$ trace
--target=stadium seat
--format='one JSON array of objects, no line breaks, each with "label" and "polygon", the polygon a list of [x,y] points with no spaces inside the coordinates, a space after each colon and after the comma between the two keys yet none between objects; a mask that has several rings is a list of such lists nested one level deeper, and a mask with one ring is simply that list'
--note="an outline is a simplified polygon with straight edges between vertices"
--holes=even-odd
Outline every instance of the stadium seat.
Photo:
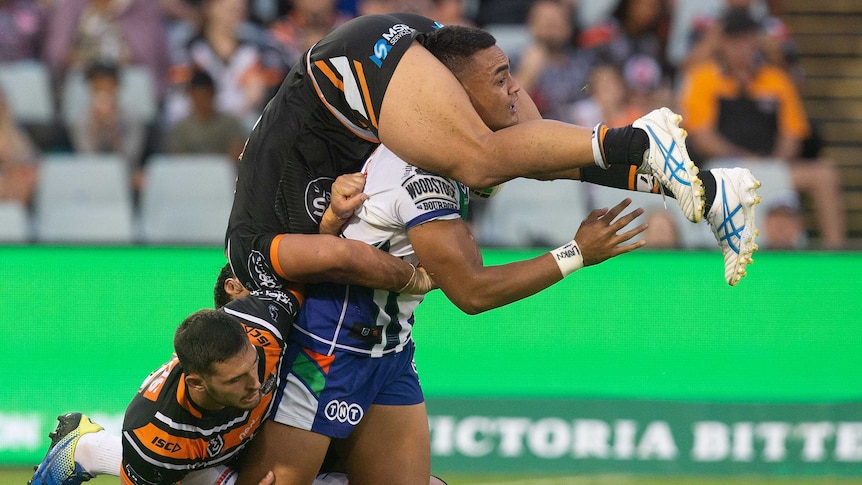
[{"label": "stadium seat", "polygon": [[31,228],[30,217],[27,209],[22,203],[14,201],[0,201],[0,243],[22,243],[29,242],[31,235]]},{"label": "stadium seat", "polygon": [[581,182],[569,180],[539,181],[528,179],[514,179],[503,186],[497,195],[485,201],[480,201],[476,203],[483,206],[477,215],[475,223],[477,241],[482,245],[501,247],[555,247],[565,243],[573,238],[580,224],[589,212],[586,202],[584,186]]},{"label": "stadium seat", "polygon": [[0,84],[16,121],[23,124],[50,125],[55,119],[54,100],[50,74],[46,65],[37,61],[17,61],[19,62],[0,63]]},{"label": "stadium seat", "polygon": [[158,154],[150,156],[144,167],[146,181],[141,194],[141,234],[143,242],[152,243],[219,245],[223,244],[229,214],[232,206],[235,177],[235,164],[227,156],[215,155],[177,155]]},{"label": "stadium seat", "polygon": [[[130,65],[120,68],[120,106],[135,119],[148,123],[153,122],[158,114],[155,83],[151,73],[146,66]],[[87,109],[89,102],[89,94],[83,72],[79,70],[69,72],[65,79],[61,104],[62,116],[64,123],[68,124],[80,117],[82,112]]]},{"label": "stadium seat", "polygon": [[46,156],[41,166],[34,205],[35,233],[37,241],[55,243],[131,243],[134,239],[134,215],[127,162],[119,155],[67,154]]}]

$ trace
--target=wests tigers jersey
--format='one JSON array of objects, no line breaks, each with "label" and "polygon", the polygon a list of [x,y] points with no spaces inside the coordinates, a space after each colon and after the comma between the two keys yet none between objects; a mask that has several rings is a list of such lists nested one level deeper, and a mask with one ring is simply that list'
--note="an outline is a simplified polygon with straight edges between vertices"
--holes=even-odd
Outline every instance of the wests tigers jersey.
[{"label": "wests tigers jersey", "polygon": [[241,322],[251,343],[255,346],[259,357],[259,374],[262,398],[258,406],[250,410],[227,408],[215,411],[202,409],[189,398],[182,367],[175,356],[146,379],[126,411],[123,427],[123,461],[120,480],[129,485],[175,484],[189,472],[203,468],[228,463],[237,456],[254,435],[271,411],[286,337],[299,309],[299,302],[293,294],[278,292],[258,292],[227,304],[221,311],[233,316]]},{"label": "wests tigers jersey", "polygon": [[345,23],[309,49],[289,73],[277,92],[267,105],[251,133],[240,161],[234,202],[227,233],[238,230],[254,234],[301,233],[317,233],[319,221],[329,201],[332,183],[338,175],[359,171],[366,158],[378,144],[378,117],[384,96],[396,66],[416,35],[430,31],[441,25],[427,18],[412,14],[364,15]]}]

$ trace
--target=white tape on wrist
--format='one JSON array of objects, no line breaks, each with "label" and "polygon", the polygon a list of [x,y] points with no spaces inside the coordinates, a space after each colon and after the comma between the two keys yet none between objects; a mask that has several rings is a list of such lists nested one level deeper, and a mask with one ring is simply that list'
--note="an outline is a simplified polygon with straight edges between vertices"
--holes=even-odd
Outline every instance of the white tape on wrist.
[{"label": "white tape on wrist", "polygon": [[584,260],[580,249],[575,241],[572,241],[550,252],[554,258],[561,272],[563,277],[565,277],[578,270],[584,267]]},{"label": "white tape on wrist", "polygon": [[603,169],[607,169],[608,165],[604,159],[602,152],[601,145],[601,133],[604,123],[599,123],[593,129],[591,138],[592,144],[592,149],[594,157],[594,161],[597,166]]}]

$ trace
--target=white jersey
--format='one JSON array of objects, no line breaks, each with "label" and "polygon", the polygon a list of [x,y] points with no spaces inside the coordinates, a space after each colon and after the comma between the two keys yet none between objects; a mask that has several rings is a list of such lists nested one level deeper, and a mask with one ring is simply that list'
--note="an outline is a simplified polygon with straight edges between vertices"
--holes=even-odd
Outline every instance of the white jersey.
[{"label": "white jersey", "polygon": [[[425,171],[409,164],[381,145],[369,158],[362,170],[367,176],[364,192],[370,197],[343,228],[343,237],[365,242],[413,264],[418,262],[408,236],[409,229],[429,221],[462,218],[466,213],[469,198],[467,187],[460,183]],[[307,285],[305,304],[295,325],[295,337],[302,345],[320,353],[328,354],[337,349],[376,356],[399,351],[412,339],[413,312],[424,297],[346,285],[321,284]]]}]

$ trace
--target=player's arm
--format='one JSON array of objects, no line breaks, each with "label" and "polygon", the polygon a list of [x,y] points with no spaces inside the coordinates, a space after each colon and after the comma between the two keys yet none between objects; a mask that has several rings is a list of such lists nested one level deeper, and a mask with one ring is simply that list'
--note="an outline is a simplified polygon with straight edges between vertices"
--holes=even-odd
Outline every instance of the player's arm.
[{"label": "player's arm", "polygon": [[403,293],[424,294],[436,287],[425,271],[387,253],[362,242],[336,236],[352,214],[368,197],[362,193],[365,182],[364,174],[357,173],[339,176],[333,184],[331,201],[321,221],[320,235],[283,234],[277,244],[278,274],[288,280],[309,283],[332,281]]},{"label": "player's arm", "polygon": [[[494,132],[489,129],[471,106],[469,97],[453,74],[420,44],[413,44],[399,62],[383,99],[379,119],[379,136],[382,142],[403,159],[428,171],[455,179],[475,188],[485,188],[520,176],[539,179],[577,178],[576,169],[595,164],[591,139],[592,129],[550,120],[534,119]],[[532,103],[526,98],[518,102],[527,110]],[[524,112],[526,118],[535,118],[535,114]]]},{"label": "player's arm", "polygon": [[[417,256],[427,271],[451,301],[463,311],[469,314],[475,314],[501,306],[532,295],[561,280],[564,276],[563,271],[571,271],[573,267],[558,263],[560,251],[552,251],[532,259],[496,266],[484,266],[480,251],[466,223],[460,219],[431,221],[411,228],[408,233]],[[623,230],[644,210],[639,208],[620,217],[621,212],[632,202],[629,198],[610,209],[594,210],[581,224],[574,239],[580,250],[584,265],[594,265],[618,255],[632,251],[643,246],[646,242],[625,243],[646,229],[646,225],[640,225],[628,230]]]}]

